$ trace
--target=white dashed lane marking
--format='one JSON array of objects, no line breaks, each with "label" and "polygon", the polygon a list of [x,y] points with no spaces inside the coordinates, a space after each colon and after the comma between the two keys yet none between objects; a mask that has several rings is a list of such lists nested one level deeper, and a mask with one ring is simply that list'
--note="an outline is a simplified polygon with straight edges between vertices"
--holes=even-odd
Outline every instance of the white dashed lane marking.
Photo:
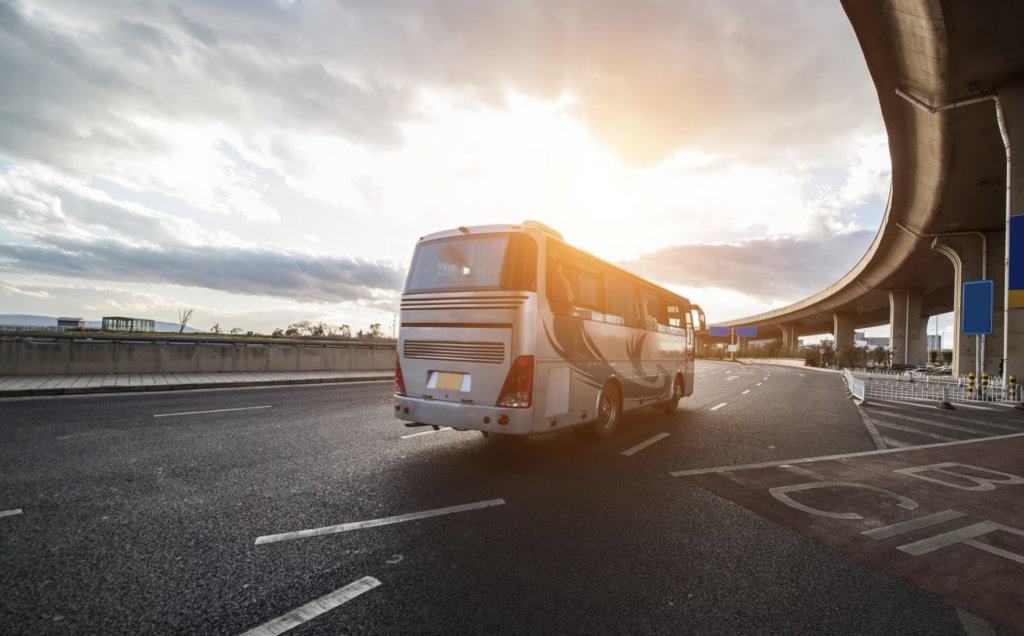
[{"label": "white dashed lane marking", "polygon": [[744,391],[740,394],[743,395],[744,395],[750,392],[750,390],[749,389]]},{"label": "white dashed lane marking", "polygon": [[722,403],[708,410],[715,411],[722,408],[728,404],[726,403]]},{"label": "white dashed lane marking", "polygon": [[6,510],[0,511],[0,518],[5,517],[19,515],[23,513],[22,509],[18,508],[20,509],[16,509]]},{"label": "white dashed lane marking", "polygon": [[401,439],[408,439],[416,437],[444,431],[452,430],[451,427],[441,427],[440,429],[436,430],[431,429],[431,430],[415,433],[399,437]]},{"label": "white dashed lane marking", "polygon": [[738,378],[740,376],[731,376],[727,378],[726,377],[727,381],[733,380]]},{"label": "white dashed lane marking", "polygon": [[485,501],[426,511],[411,513],[390,517],[299,531],[258,537],[254,545],[260,545],[278,542],[319,536],[410,521],[506,504],[503,499],[494,499]]},{"label": "white dashed lane marking", "polygon": [[659,441],[669,436],[669,433],[661,433],[621,453],[623,455],[630,456]]},{"label": "white dashed lane marking", "polygon": [[380,585],[380,581],[372,577],[365,577],[346,586],[302,606],[280,617],[246,632],[240,636],[275,636],[281,634],[341,605]]},{"label": "white dashed lane marking", "polygon": [[154,417],[166,417],[173,416],[190,415],[214,413],[259,409],[268,409],[273,407],[268,405],[266,406],[261,406],[245,407],[213,410],[190,412],[186,412],[166,414],[155,414]]}]

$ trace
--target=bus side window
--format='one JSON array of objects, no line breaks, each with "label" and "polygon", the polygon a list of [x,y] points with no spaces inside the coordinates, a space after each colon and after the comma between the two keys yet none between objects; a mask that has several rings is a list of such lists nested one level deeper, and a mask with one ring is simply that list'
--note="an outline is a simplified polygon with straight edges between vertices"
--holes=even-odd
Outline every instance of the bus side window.
[{"label": "bus side window", "polygon": [[573,311],[573,306],[577,299],[576,286],[576,268],[569,262],[568,251],[562,243],[548,239],[547,244],[548,256],[546,266],[546,294],[553,313],[560,315],[571,315]]},{"label": "bus side window", "polygon": [[659,317],[661,313],[661,303],[659,298],[645,289],[640,292],[639,299],[638,312],[640,319],[639,327],[647,330],[656,331],[659,323]]},{"label": "bus side window", "polygon": [[625,326],[636,327],[633,307],[636,294],[635,287],[628,282],[621,276],[614,273],[605,273],[605,313],[624,319]]},{"label": "bus side window", "polygon": [[680,307],[675,300],[670,299],[667,303],[667,310],[666,314],[667,318],[667,326],[676,327],[681,327],[681,314]]},{"label": "bus side window", "polygon": [[578,300],[577,304],[586,308],[598,311],[604,311],[604,307],[602,301],[602,283],[600,275],[582,268],[578,268],[576,272],[577,276]]}]

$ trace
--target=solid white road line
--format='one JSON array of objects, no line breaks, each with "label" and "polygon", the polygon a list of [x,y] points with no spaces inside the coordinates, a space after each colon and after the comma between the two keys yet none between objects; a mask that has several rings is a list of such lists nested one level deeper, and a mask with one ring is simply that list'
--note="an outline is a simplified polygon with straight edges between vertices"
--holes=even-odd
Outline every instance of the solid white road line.
[{"label": "solid white road line", "polygon": [[623,455],[630,456],[662,439],[668,437],[670,433],[661,433],[621,453]]},{"label": "solid white road line", "polygon": [[202,411],[165,414],[156,414],[152,417],[162,417],[199,414],[215,413],[233,411],[273,408],[269,405],[267,406],[262,406],[246,407],[223,409]]},{"label": "solid white road line", "polygon": [[[868,413],[865,409],[862,404],[856,404],[857,409],[873,442],[878,450],[895,447],[900,447],[900,443],[887,445],[887,439],[881,436]],[[909,444],[904,444],[901,446],[909,446]]]},{"label": "solid white road line", "polygon": [[0,518],[10,516],[20,515],[23,511],[19,508],[20,509],[16,509],[6,510],[0,511]]},{"label": "solid white road line", "polygon": [[293,532],[258,537],[254,545],[259,545],[277,542],[325,535],[427,518],[506,504],[503,499],[494,499],[485,501],[420,512],[411,513],[379,519],[344,524]]},{"label": "solid white road line", "polygon": [[365,577],[342,588],[302,606],[280,617],[246,632],[240,636],[276,636],[302,624],[353,599],[362,594],[380,585],[380,581],[372,577]]},{"label": "solid white road line", "polygon": [[720,409],[728,404],[726,403],[722,403],[708,410],[714,411]]},{"label": "solid white road line", "polygon": [[929,409],[930,416],[968,423],[974,425],[985,426],[1018,432],[1022,430],[1022,426],[1013,426],[963,417],[948,415],[948,411],[941,411],[931,404],[926,404],[906,403],[902,405],[896,405],[872,399],[871,406],[897,410],[902,412],[902,406],[909,406]]},{"label": "solid white road line", "polygon": [[905,442],[899,441],[889,437],[880,437],[884,441],[885,447],[892,448],[907,448],[912,447],[915,445]]},{"label": "solid white road line", "polygon": [[740,394],[743,395],[744,395],[750,392],[750,390],[749,389],[744,391]]},{"label": "solid white road line", "polygon": [[946,423],[939,422],[922,418],[913,417],[891,412],[878,414],[884,417],[895,418],[924,424],[941,428],[980,435],[993,437],[997,435],[987,431]]},{"label": "solid white road line", "polygon": [[444,431],[451,430],[451,427],[441,427],[440,429],[436,430],[431,429],[431,430],[416,433],[403,436],[400,437],[400,439],[407,439],[425,435]]},{"label": "solid white road line", "polygon": [[978,443],[1020,437],[1024,436],[1024,432],[993,438],[982,438],[950,442],[921,445],[905,449],[899,448],[870,451],[785,460],[741,465],[725,466],[669,472],[673,476],[684,476],[709,473],[723,473],[744,470],[815,462],[900,452],[908,453],[920,450],[947,446]]},{"label": "solid white road line", "polygon": [[875,419],[875,425],[927,437],[938,440],[945,441],[956,441],[954,438],[924,431],[914,428],[886,422]]}]

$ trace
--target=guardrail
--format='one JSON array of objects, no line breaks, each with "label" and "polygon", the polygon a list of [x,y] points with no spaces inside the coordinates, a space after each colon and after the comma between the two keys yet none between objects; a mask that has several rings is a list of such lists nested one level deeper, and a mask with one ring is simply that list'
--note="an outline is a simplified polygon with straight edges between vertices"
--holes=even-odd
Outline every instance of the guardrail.
[{"label": "guardrail", "polygon": [[866,402],[866,384],[864,380],[858,379],[853,376],[849,369],[843,369],[843,378],[853,398],[858,399],[862,402]]},{"label": "guardrail", "polygon": [[888,373],[859,373],[844,369],[843,374],[848,387],[853,394],[855,384],[863,397],[855,396],[865,401],[869,399],[912,400],[929,401],[939,403],[964,402],[1021,403],[1024,396],[1021,385],[1004,387],[1000,379],[990,378],[987,386],[979,380],[972,387],[967,377],[939,376],[920,375],[907,377],[906,373],[895,375]]}]

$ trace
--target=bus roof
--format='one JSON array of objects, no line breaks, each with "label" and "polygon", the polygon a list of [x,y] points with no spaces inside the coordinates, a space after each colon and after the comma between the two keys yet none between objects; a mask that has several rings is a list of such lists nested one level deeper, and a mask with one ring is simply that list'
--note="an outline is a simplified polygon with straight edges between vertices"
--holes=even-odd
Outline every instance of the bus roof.
[{"label": "bus roof", "polygon": [[699,309],[698,305],[693,305],[688,298],[654,283],[623,267],[600,258],[566,242],[560,233],[546,225],[533,221],[527,221],[521,224],[505,224],[470,226],[461,226],[455,229],[438,232],[423,236],[419,240],[420,242],[467,235],[506,232],[536,233],[561,242],[599,261],[665,293],[683,300],[688,304]]}]

